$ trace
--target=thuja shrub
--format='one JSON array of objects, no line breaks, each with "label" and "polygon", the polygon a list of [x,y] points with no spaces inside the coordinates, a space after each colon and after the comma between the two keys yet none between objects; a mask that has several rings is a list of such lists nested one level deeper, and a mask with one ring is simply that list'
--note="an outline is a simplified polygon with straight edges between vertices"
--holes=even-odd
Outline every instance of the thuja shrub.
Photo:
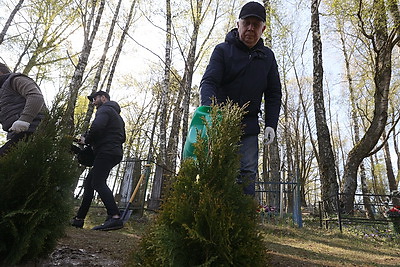
[{"label": "thuja shrub", "polygon": [[71,139],[67,136],[68,130],[62,119],[63,108],[59,107],[54,109],[48,114],[32,137],[26,142],[20,142],[5,156],[0,159],[0,265],[9,266],[17,263],[35,260],[49,254],[55,247],[57,239],[63,235],[72,207],[72,188],[77,172],[77,166],[70,151]]},{"label": "thuja shrub", "polygon": [[256,221],[256,203],[252,198],[243,194],[241,186],[236,183],[240,167],[240,159],[238,153],[238,143],[242,134],[241,123],[244,109],[229,103],[223,106],[213,106],[211,110],[211,123],[206,126],[208,139],[201,139],[200,134],[194,150],[197,160],[189,159],[184,161],[168,196],[155,223],[145,235],[140,243],[140,251],[136,258],[138,264],[146,266],[265,266],[265,250]]}]

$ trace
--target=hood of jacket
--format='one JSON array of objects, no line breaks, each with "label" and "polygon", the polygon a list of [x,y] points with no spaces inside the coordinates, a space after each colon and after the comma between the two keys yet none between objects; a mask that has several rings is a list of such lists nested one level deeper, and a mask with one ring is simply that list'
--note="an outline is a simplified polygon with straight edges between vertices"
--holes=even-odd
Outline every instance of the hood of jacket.
[{"label": "hood of jacket", "polygon": [[119,115],[121,111],[121,109],[118,103],[114,101],[109,101],[104,103],[98,108],[106,107],[110,107],[114,109]]}]

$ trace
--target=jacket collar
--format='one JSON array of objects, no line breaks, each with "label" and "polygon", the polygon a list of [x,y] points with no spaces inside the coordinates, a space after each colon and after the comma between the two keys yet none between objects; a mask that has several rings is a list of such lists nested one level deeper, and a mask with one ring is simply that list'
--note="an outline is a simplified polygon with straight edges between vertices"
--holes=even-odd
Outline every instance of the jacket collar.
[{"label": "jacket collar", "polygon": [[247,51],[251,51],[262,50],[264,47],[264,43],[261,37],[253,48],[248,48],[239,38],[238,28],[233,28],[226,36],[225,41],[229,43],[235,44],[237,46],[241,49]]}]

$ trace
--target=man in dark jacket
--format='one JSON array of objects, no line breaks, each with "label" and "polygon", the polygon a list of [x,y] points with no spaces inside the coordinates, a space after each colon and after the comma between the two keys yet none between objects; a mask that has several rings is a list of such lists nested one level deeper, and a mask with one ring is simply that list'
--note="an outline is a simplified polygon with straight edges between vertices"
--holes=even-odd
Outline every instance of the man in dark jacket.
[{"label": "man in dark jacket", "polygon": [[81,137],[80,143],[92,145],[95,157],[92,169],[89,172],[84,183],[84,190],[82,202],[77,214],[72,221],[72,225],[76,227],[82,228],[94,195],[94,190],[97,191],[107,210],[108,215],[106,221],[101,225],[94,227],[93,230],[101,230],[106,231],[119,229],[123,227],[123,223],[120,217],[120,213],[111,190],[107,185],[106,181],[112,168],[122,160],[123,152],[122,144],[124,143],[126,138],[125,133],[125,125],[123,119],[119,114],[121,110],[117,102],[111,101],[108,93],[103,91],[98,91],[89,96],[89,99],[97,109],[95,117],[87,134]]},{"label": "man in dark jacket", "polygon": [[265,101],[265,112],[264,117],[265,121],[264,138],[265,144],[270,144],[274,140],[281,104],[281,86],[276,59],[272,51],[264,45],[261,36],[266,27],[265,23],[266,17],[265,8],[257,2],[249,2],[242,7],[236,27],[228,33],[224,42],[216,46],[211,56],[209,64],[202,78],[200,89],[201,105],[211,105],[213,97],[219,103],[224,103],[228,98],[241,106],[248,104],[243,121],[244,127],[244,134],[241,139],[240,153],[241,157],[241,176],[239,182],[244,184],[244,193],[255,196],[255,180],[258,168],[258,136],[260,129],[258,117],[263,96]]},{"label": "man in dark jacket", "polygon": [[25,75],[20,73],[12,73],[8,67],[4,64],[0,62],[0,122],[3,130],[7,131],[7,141],[0,149],[0,156],[5,155],[11,147],[21,140],[25,140],[27,136],[33,133],[36,129],[40,122],[44,117],[46,110],[44,99],[39,87],[32,79]]}]

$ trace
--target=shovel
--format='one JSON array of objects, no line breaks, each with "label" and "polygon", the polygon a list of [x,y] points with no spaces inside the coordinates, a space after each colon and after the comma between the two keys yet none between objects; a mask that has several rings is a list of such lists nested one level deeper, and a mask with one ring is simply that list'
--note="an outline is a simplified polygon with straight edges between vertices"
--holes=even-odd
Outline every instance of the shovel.
[{"label": "shovel", "polygon": [[140,177],[138,182],[134,190],[126,207],[121,217],[122,220],[124,224],[128,221],[132,213],[132,209],[131,211],[130,208],[136,195],[143,180],[145,176],[145,173],[142,173]]}]

